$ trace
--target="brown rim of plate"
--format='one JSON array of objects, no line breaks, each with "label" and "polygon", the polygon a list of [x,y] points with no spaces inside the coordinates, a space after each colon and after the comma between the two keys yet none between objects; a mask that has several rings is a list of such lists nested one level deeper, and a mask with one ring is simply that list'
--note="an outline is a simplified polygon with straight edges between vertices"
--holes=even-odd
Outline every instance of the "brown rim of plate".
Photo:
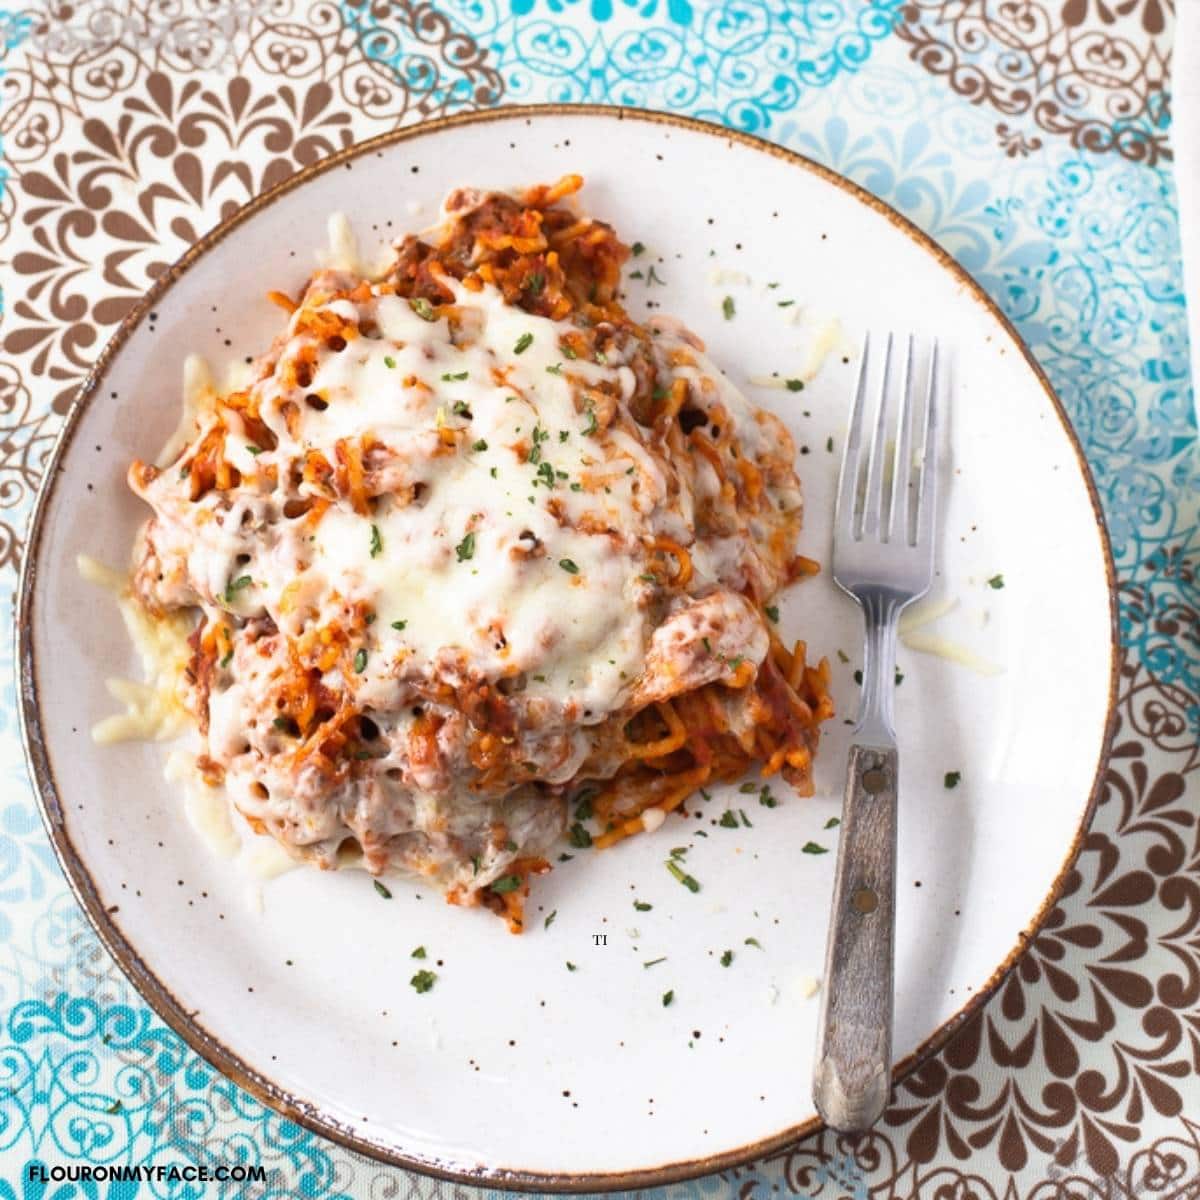
[{"label": "brown rim of plate", "polygon": [[1073,840],[1049,892],[1007,956],[968,1002],[931,1034],[914,1052],[893,1066],[893,1086],[940,1049],[995,991],[1046,921],[1079,854],[1097,804],[1116,726],[1116,695],[1121,657],[1118,637],[1115,568],[1105,522],[1092,476],[1075,432],[1046,375],[1001,309],[954,259],[908,219],[859,186],[806,157],[756,137],[696,119],[640,109],[600,105],[549,104],[501,107],[456,115],[385,133],[345,148],[297,172],[252,200],[201,238],[162,274],[122,321],[80,387],[48,463],[31,518],[16,610],[17,652],[20,675],[19,714],[27,763],[34,779],[47,832],[72,889],[104,946],[149,1005],[196,1053],[261,1102],[314,1133],[389,1164],[455,1182],[508,1189],[531,1189],[562,1193],[639,1189],[677,1182],[751,1162],[825,1128],[818,1117],[733,1151],[631,1171],[585,1174],[535,1173],[504,1169],[451,1170],[436,1160],[405,1155],[327,1117],[315,1106],[293,1096],[251,1068],[189,1017],[186,1008],[153,974],[111,920],[66,831],[43,732],[32,653],[33,600],[44,517],[60,464],[81,416],[102,385],[108,365],[157,300],[201,256],[277,198],[360,155],[464,125],[497,121],[583,116],[646,122],[702,133],[766,153],[810,172],[884,217],[947,270],[1008,334],[1041,386],[1069,439],[1090,499],[1105,560],[1111,631],[1108,709],[1102,745],[1091,790]]}]

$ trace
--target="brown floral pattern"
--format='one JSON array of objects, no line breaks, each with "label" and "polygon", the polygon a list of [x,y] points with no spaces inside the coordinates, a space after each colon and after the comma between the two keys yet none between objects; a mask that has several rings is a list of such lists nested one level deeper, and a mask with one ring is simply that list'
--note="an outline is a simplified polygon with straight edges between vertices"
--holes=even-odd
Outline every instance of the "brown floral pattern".
[{"label": "brown floral pattern", "polygon": [[[1022,118],[1047,134],[1067,137],[1074,146],[1095,152],[1113,152],[1130,159],[1149,163],[1171,158],[1167,135],[1165,82],[1170,66],[1169,35],[1175,0],[905,0],[895,31],[910,46],[910,57],[972,103],[989,106],[1007,119]],[[1008,122],[996,126],[1000,143],[1011,156],[1038,139],[1015,140]]]}]

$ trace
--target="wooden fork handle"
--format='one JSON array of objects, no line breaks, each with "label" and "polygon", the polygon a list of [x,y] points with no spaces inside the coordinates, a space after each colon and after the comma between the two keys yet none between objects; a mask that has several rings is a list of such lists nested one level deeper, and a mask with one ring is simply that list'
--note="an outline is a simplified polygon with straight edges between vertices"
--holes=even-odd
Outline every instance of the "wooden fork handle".
[{"label": "wooden fork handle", "polygon": [[895,748],[853,744],[850,749],[827,951],[814,1080],[814,1100],[826,1124],[841,1132],[866,1132],[882,1114],[890,1093],[894,973],[894,924],[897,827],[898,757]]}]

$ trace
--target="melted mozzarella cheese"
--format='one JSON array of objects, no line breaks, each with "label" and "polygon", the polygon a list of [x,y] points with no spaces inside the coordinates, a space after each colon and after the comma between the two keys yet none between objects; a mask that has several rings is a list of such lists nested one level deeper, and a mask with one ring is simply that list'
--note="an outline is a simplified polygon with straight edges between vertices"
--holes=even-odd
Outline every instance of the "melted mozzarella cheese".
[{"label": "melted mozzarella cheese", "polygon": [[[645,587],[645,551],[638,536],[625,537],[667,492],[661,470],[635,438],[613,429],[607,460],[588,433],[589,416],[576,408],[575,387],[607,380],[626,390],[629,367],[569,360],[559,348],[559,335],[569,327],[508,306],[493,288],[481,294],[462,291],[457,299],[478,313],[478,338],[465,345],[454,345],[448,323],[423,320],[403,298],[381,295],[373,305],[380,338],[357,338],[341,352],[322,356],[310,388],[327,406],[303,412],[301,444],[327,448],[339,439],[369,435],[396,451],[423,492],[418,503],[383,502],[370,516],[332,507],[317,524],[297,586],[309,593],[365,602],[377,616],[362,684],[369,685],[400,654],[418,664],[434,663],[445,650],[464,650],[473,666],[492,676],[526,672],[528,689],[599,716],[618,706],[622,690],[640,671],[645,639],[638,597]],[[292,561],[260,564],[254,584],[269,597],[293,580]],[[461,430],[462,446],[456,453],[437,455],[442,427]],[[585,533],[576,527],[581,517],[610,533]]]}]

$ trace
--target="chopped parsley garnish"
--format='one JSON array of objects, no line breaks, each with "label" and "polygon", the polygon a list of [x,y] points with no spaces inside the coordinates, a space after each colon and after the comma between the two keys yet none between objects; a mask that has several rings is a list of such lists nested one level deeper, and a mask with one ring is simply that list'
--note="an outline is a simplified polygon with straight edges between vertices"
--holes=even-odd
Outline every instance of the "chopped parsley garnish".
[{"label": "chopped parsley garnish", "polygon": [[281,731],[286,731],[289,727],[290,723],[290,719],[286,717],[281,716],[276,718],[271,722],[274,729]]},{"label": "chopped parsley garnish", "polygon": [[987,580],[987,584],[991,589],[999,590],[1005,586],[1004,579],[1002,574],[997,574]]},{"label": "chopped parsley garnish", "polygon": [[544,924],[544,929],[548,929],[554,921],[557,915],[557,910],[553,910],[545,919]]},{"label": "chopped parsley garnish", "polygon": [[947,772],[944,776],[944,787],[947,789],[952,789],[956,787],[961,780],[961,772],[957,771]]},{"label": "chopped parsley garnish", "polygon": [[833,440],[832,436],[827,438],[826,446],[827,452],[833,453]]},{"label": "chopped parsley garnish", "polygon": [[581,432],[586,436],[590,436],[594,434],[598,431],[598,424],[596,416],[594,404],[588,403],[586,410],[588,417],[588,423]]},{"label": "chopped parsley garnish", "polygon": [[546,372],[553,375],[560,376],[562,375],[562,363],[554,363],[556,364],[549,365],[545,368]]},{"label": "chopped parsley garnish", "polygon": [[783,308],[793,306],[795,303],[795,301],[790,299],[783,301],[777,302],[777,306]]},{"label": "chopped parsley garnish", "polygon": [[435,321],[435,317],[432,306],[428,299],[421,297],[414,297],[409,300],[411,309],[422,319],[428,321]]},{"label": "chopped parsley garnish", "polygon": [[581,492],[583,489],[583,484],[576,482],[570,484],[570,490],[574,492]]},{"label": "chopped parsley garnish", "polygon": [[[464,371],[457,373],[444,373],[441,377],[442,381],[448,382],[463,381],[469,377],[469,371]],[[457,403],[454,411],[458,410]]]},{"label": "chopped parsley garnish", "polygon": [[706,652],[711,655],[713,653],[711,643],[707,636],[701,638],[701,642]]},{"label": "chopped parsley garnish", "polygon": [[694,893],[700,892],[700,884],[691,875],[684,872],[675,861],[669,860],[664,864],[675,879]]},{"label": "chopped parsley garnish", "polygon": [[820,845],[812,841],[808,841],[802,848],[803,853],[815,855],[823,854],[828,852],[827,848]]},{"label": "chopped parsley garnish", "polygon": [[461,416],[470,419],[472,414],[468,405],[464,402],[460,400],[453,403],[452,408],[452,413],[457,416]]},{"label": "chopped parsley garnish", "polygon": [[670,1006],[674,998],[674,994],[673,990],[669,990],[662,995],[662,1003],[663,1007]]},{"label": "chopped parsley garnish", "polygon": [[545,284],[545,276],[539,272],[535,272],[526,277],[522,285],[523,289],[529,292],[532,296],[536,297],[540,295],[544,288]]},{"label": "chopped parsley garnish", "polygon": [[475,536],[473,532],[468,532],[461,541],[455,548],[457,559],[459,563],[472,559],[475,551]]},{"label": "chopped parsley garnish", "polygon": [[752,823],[751,823],[743,810],[739,808],[738,812],[741,818],[743,826],[753,828]]},{"label": "chopped parsley garnish", "polygon": [[577,800],[574,814],[577,820],[582,821],[590,819],[593,815],[592,800],[596,792],[589,788],[580,794]]},{"label": "chopped parsley garnish", "polygon": [[555,485],[555,479],[556,473],[551,463],[547,461],[542,461],[538,468],[537,476],[533,482],[535,487],[539,482],[549,489],[553,489]]},{"label": "chopped parsley garnish", "polygon": [[219,665],[223,669],[227,667],[231,661],[234,654],[232,646],[230,648],[222,658]]},{"label": "chopped parsley garnish", "polygon": [[368,651],[364,648],[360,648],[356,653],[353,664],[356,673],[361,674],[365,669],[368,659]]},{"label": "chopped parsley garnish", "polygon": [[437,977],[434,972],[427,970],[418,971],[411,979],[410,984],[418,994],[423,994],[431,990],[435,982]]},{"label": "chopped parsley garnish", "polygon": [[488,449],[488,444],[486,440],[481,438],[472,444],[472,450],[481,453]]},{"label": "chopped parsley garnish", "polygon": [[411,954],[410,957],[417,959],[423,959],[427,956],[425,947],[422,945],[416,948]]},{"label": "chopped parsley garnish", "polygon": [[735,302],[732,296],[726,295],[722,303],[722,311],[726,320],[732,320],[736,314]]},{"label": "chopped parsley garnish", "polygon": [[407,620],[398,620],[391,623],[391,628],[398,631],[402,631],[406,628]]},{"label": "chopped parsley garnish", "polygon": [[571,559],[563,558],[559,563],[560,568],[570,574],[575,575],[579,574],[579,568]]},{"label": "chopped parsley garnish", "polygon": [[779,611],[778,606],[771,606],[766,606],[764,610],[769,619],[774,623],[779,623]]},{"label": "chopped parsley garnish", "polygon": [[641,901],[634,901],[633,906],[636,910],[641,912],[650,911],[653,906],[649,903]]},{"label": "chopped parsley garnish", "polygon": [[771,792],[768,786],[764,786],[761,790],[759,797],[760,805],[769,808],[773,808],[777,806],[778,802]]},{"label": "chopped parsley garnish", "polygon": [[123,1105],[121,1100],[118,1098],[109,1106],[105,1110],[106,1114],[111,1115],[116,1115],[122,1112]]},{"label": "chopped parsley garnish", "polygon": [[388,888],[379,880],[375,878],[373,885],[376,892],[382,897],[389,900],[392,898],[392,894]]},{"label": "chopped parsley garnish", "polygon": [[397,366],[396,361],[391,355],[386,355],[383,360],[387,368],[393,369]]},{"label": "chopped parsley garnish", "polygon": [[568,960],[565,964],[569,972],[573,972],[577,970],[577,965],[569,961]]},{"label": "chopped parsley garnish", "polygon": [[526,332],[519,337],[514,345],[514,354],[519,355],[526,351],[533,342],[534,338],[532,333]]},{"label": "chopped parsley garnish", "polygon": [[734,956],[732,950],[727,949],[721,954],[720,963],[723,967],[728,967],[732,962]]},{"label": "chopped parsley garnish", "polygon": [[894,675],[894,684],[897,686],[903,682],[904,676],[902,672],[897,668]]},{"label": "chopped parsley garnish", "polygon": [[856,684],[861,685],[863,681],[863,673],[861,669],[854,671],[854,680]]},{"label": "chopped parsley garnish", "polygon": [[589,848],[592,844],[592,838],[590,833],[581,823],[577,821],[570,827],[568,838],[571,845],[576,848]]},{"label": "chopped parsley garnish", "polygon": [[761,950],[762,946],[756,938],[752,937],[744,938],[744,944],[747,945],[752,946]]},{"label": "chopped parsley garnish", "polygon": [[664,956],[653,960],[647,961],[643,963],[644,968],[648,968],[667,960],[666,956]]},{"label": "chopped parsley garnish", "polygon": [[382,551],[382,540],[380,531],[377,525],[372,523],[371,527],[370,548],[370,558],[376,558]]},{"label": "chopped parsley garnish", "polygon": [[788,391],[797,392],[804,389],[805,385],[803,380],[796,378],[790,378],[785,381],[785,385]]},{"label": "chopped parsley garnish", "polygon": [[646,280],[647,286],[654,284],[665,285],[665,280],[658,276],[654,267],[652,265],[647,272]]},{"label": "chopped parsley garnish", "polygon": [[569,431],[565,430],[560,430],[558,437],[560,443],[564,443],[568,440],[569,436]]},{"label": "chopped parsley garnish", "polygon": [[839,826],[841,822],[839,817],[830,817],[824,824],[823,828],[827,830],[835,828]]},{"label": "chopped parsley garnish", "polygon": [[511,874],[498,879],[491,884],[490,889],[493,893],[502,894],[517,890],[522,885],[522,880],[519,875]]},{"label": "chopped parsley garnish", "polygon": [[264,452],[262,448],[252,444],[247,444],[246,447],[247,452],[254,456],[257,456]]},{"label": "chopped parsley garnish", "polygon": [[850,660],[843,650],[839,648],[836,652],[840,662],[844,663],[848,663]]},{"label": "chopped parsley garnish", "polygon": [[742,794],[753,794],[758,791],[758,784],[752,781],[748,781],[740,785],[738,790]]},{"label": "chopped parsley garnish", "polygon": [[251,585],[252,579],[250,575],[243,575],[227,583],[225,590],[224,597],[226,604],[233,602],[234,595],[238,592]]},{"label": "chopped parsley garnish", "polygon": [[732,810],[726,810],[720,819],[719,823],[722,827],[731,828],[739,828],[739,823],[737,817]]},{"label": "chopped parsley garnish", "polygon": [[578,358],[578,354],[570,344],[564,344],[561,347],[563,353],[566,358],[570,360],[575,360]]},{"label": "chopped parsley garnish", "polygon": [[631,253],[633,257],[639,257],[645,250],[644,244],[639,241],[635,241],[631,247]]}]

